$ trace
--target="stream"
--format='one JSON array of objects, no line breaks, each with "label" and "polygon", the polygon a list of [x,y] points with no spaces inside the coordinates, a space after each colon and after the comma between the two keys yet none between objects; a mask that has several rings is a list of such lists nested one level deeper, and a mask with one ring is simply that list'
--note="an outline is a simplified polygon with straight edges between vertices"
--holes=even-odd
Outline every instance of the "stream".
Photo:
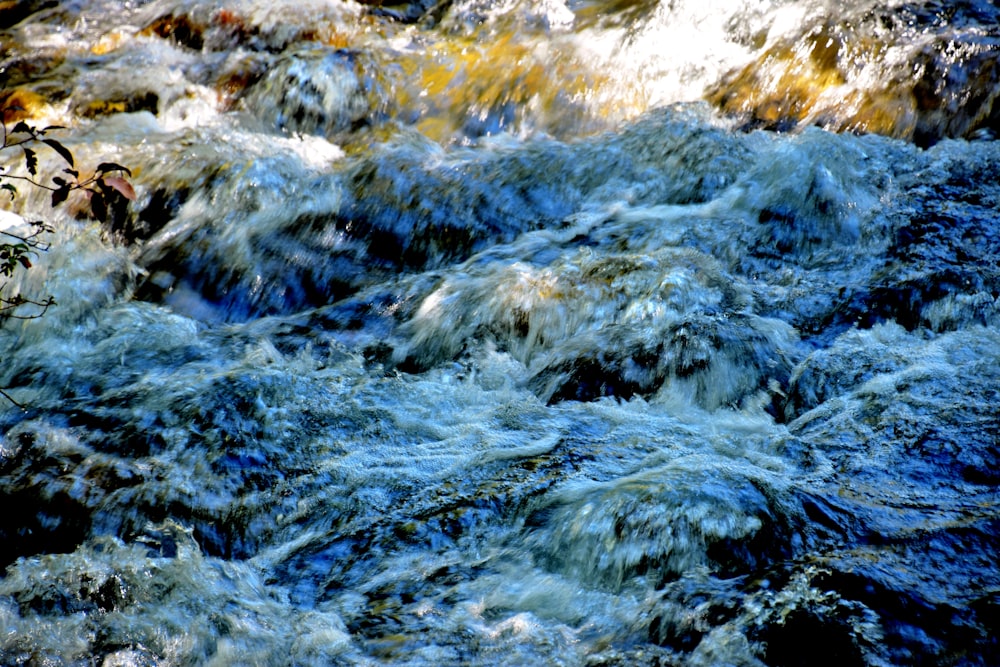
[{"label": "stream", "polygon": [[[49,192],[18,183],[16,197],[3,197],[0,232],[43,218],[54,227],[50,247],[7,281],[7,289],[57,302],[40,317],[0,322],[0,665],[136,667],[259,665],[595,666],[1000,665],[1000,13],[994,2],[767,0],[364,0],[29,0],[0,4],[0,81],[5,122],[47,126],[83,170],[108,161],[128,167],[135,196],[98,221],[79,200],[52,207]],[[49,183],[66,161],[40,146],[37,180]],[[25,174],[21,153],[2,152],[3,174]]]}]

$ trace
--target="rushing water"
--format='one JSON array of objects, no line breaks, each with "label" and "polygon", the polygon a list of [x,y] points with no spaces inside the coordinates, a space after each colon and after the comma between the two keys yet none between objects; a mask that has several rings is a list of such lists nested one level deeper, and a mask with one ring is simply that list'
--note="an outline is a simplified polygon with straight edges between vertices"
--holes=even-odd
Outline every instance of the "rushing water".
[{"label": "rushing water", "polygon": [[[25,408],[0,400],[0,662],[4,665],[1000,665],[1000,328],[1000,46],[1000,10],[985,2],[521,0],[352,4],[335,0],[95,0],[55,3],[0,4],[5,119],[68,126],[57,135],[85,166],[108,160],[130,166],[137,199],[103,225],[22,185],[8,208],[55,225],[52,248],[12,285],[59,303],[38,320],[6,320],[0,328],[0,387]],[[45,179],[65,165],[39,150]]]}]

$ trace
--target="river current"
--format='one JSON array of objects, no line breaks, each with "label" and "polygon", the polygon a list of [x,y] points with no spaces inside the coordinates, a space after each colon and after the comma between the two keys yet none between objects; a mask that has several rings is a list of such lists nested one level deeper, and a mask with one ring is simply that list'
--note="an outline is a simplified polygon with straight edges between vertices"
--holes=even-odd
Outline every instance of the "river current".
[{"label": "river current", "polygon": [[[188,665],[1000,665],[1000,141],[1000,11],[992,2],[826,2],[822,0],[419,0],[400,4],[330,0],[29,0],[0,4],[0,78],[5,121],[48,125],[84,169],[109,160],[129,167],[136,197],[102,224],[73,202],[50,208],[49,193],[20,184],[0,223],[6,231],[40,217],[54,226],[50,247],[7,286],[57,303],[40,318],[0,322],[0,409],[0,664],[129,667]],[[41,146],[38,178],[57,176],[66,163]],[[0,154],[7,174],[24,174],[21,153]]]}]

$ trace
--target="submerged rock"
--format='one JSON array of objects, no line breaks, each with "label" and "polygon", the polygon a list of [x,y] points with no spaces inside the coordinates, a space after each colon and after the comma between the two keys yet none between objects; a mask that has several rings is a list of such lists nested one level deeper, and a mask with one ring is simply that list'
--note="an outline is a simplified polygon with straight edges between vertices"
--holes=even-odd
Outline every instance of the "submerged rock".
[{"label": "submerged rock", "polygon": [[[980,633],[990,622],[983,614],[1000,582],[995,566],[978,556],[996,548],[996,519],[990,508],[995,498],[1000,462],[1000,416],[996,408],[996,354],[1000,340],[993,329],[971,328],[937,337],[908,333],[898,326],[844,334],[820,359],[808,358],[792,380],[790,396],[799,398],[820,388],[806,377],[821,365],[827,378],[825,400],[790,423],[790,430],[822,451],[830,471],[806,490],[828,508],[821,516],[854,546],[833,548],[817,562],[824,569],[819,586],[869,610],[886,640],[878,654],[895,664],[921,654],[950,665],[969,658],[990,662],[998,648]],[[840,443],[834,448],[822,443]]]},{"label": "submerged rock", "polygon": [[258,118],[273,125],[276,131],[292,134],[309,133],[331,138],[380,122],[379,112],[387,106],[385,96],[372,89],[375,77],[365,71],[364,61],[358,53],[343,49],[333,50],[326,49],[299,52],[290,54],[268,66],[267,71],[243,98],[242,105]]},{"label": "submerged rock", "polygon": [[565,493],[558,506],[545,515],[545,528],[534,535],[541,558],[552,568],[569,573],[575,578],[605,585],[616,591],[635,577],[648,577],[659,586],[687,572],[704,569],[726,578],[765,570],[776,562],[792,557],[797,548],[795,534],[800,519],[793,508],[781,506],[765,477],[725,466],[710,466],[695,472],[683,458],[674,466],[647,471],[638,475]]},{"label": "submerged rock", "polygon": [[248,26],[245,18],[229,10],[214,10],[210,12],[207,7],[194,7],[191,11],[165,14],[154,19],[140,30],[140,35],[151,35],[170,40],[182,46],[198,51],[205,49],[214,50],[225,50],[246,42],[256,34],[256,27]]},{"label": "submerged rock", "polygon": [[776,321],[767,321],[748,313],[748,296],[735,287],[710,259],[692,251],[666,250],[649,256],[627,255],[593,257],[586,253],[566,253],[544,268],[493,263],[480,267],[470,266],[460,284],[446,282],[426,297],[402,332],[409,341],[395,353],[397,362],[411,369],[427,368],[465,352],[472,345],[492,344],[524,363],[531,375],[529,385],[544,400],[591,400],[604,396],[650,395],[663,388],[688,395],[707,409],[739,404],[786,380],[795,339],[794,333]]}]

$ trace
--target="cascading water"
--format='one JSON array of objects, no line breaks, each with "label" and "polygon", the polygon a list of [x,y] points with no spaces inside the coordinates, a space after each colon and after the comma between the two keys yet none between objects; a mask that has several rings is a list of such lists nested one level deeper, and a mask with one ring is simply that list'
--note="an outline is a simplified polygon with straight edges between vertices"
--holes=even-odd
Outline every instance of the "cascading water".
[{"label": "cascading water", "polygon": [[[54,225],[53,246],[7,286],[58,301],[42,318],[0,322],[0,388],[24,408],[0,398],[0,665],[983,665],[1000,663],[1000,513],[1000,186],[998,13],[992,3],[545,1],[402,2],[97,1],[0,7],[4,121],[51,125],[82,166],[109,160],[130,167],[137,200],[104,225],[24,184],[6,209]],[[40,179],[47,181],[65,165],[39,150]],[[5,174],[20,174],[22,156],[3,153]],[[6,214],[2,228],[17,231],[21,218]]]}]

